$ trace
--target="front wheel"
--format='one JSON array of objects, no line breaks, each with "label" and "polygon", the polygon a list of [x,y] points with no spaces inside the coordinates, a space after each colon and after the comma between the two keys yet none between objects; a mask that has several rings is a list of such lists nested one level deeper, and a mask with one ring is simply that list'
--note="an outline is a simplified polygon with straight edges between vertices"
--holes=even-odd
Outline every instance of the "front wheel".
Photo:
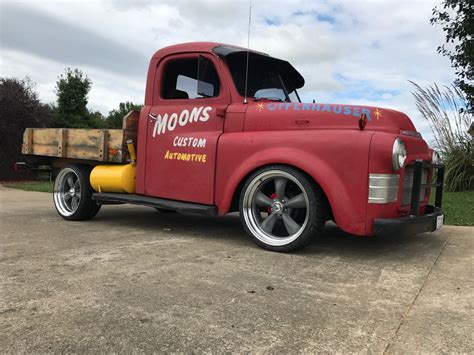
[{"label": "front wheel", "polygon": [[90,184],[89,179],[91,167],[84,165],[69,164],[61,169],[55,180],[53,196],[54,204],[59,215],[66,220],[85,220],[93,218],[98,212],[101,206],[91,199],[93,190]]},{"label": "front wheel", "polygon": [[292,251],[303,247],[309,243],[312,238],[324,225],[325,220],[323,208],[324,204],[320,189],[313,184],[306,175],[299,171],[287,166],[278,165],[260,169],[250,176],[243,187],[240,199],[240,216],[244,227],[255,243],[265,249],[280,252]]}]

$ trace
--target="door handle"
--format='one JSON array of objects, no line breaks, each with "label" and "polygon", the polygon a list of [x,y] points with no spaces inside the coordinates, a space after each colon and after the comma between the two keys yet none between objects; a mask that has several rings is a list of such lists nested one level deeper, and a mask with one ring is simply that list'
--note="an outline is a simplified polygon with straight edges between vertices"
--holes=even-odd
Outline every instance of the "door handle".
[{"label": "door handle", "polygon": [[[158,116],[156,114],[150,113],[149,112],[148,117],[156,121],[158,118]],[[152,122],[152,120],[149,121]]]}]

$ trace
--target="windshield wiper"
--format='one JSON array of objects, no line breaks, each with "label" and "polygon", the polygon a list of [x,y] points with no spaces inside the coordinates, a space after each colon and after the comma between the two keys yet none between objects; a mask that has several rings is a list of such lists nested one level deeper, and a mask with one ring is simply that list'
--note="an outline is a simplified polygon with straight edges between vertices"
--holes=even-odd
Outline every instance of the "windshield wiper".
[{"label": "windshield wiper", "polygon": [[280,81],[282,88],[286,98],[286,101],[291,102],[291,99],[290,99],[288,91],[280,74],[278,74],[278,77]]}]

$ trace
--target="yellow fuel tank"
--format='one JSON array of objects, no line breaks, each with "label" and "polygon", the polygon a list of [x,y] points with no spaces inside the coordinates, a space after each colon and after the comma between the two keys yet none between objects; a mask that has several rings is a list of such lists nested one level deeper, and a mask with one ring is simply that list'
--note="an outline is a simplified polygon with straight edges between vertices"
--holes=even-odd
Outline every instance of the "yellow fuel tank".
[{"label": "yellow fuel tank", "polygon": [[126,165],[100,165],[95,167],[90,174],[90,183],[93,189],[98,192],[118,192],[135,193],[135,181],[136,179],[135,164],[128,164]]}]

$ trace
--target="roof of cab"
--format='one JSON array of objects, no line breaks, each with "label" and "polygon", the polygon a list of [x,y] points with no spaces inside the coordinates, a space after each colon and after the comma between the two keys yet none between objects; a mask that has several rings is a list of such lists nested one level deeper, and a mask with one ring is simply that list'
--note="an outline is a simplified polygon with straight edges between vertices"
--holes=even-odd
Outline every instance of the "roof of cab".
[{"label": "roof of cab", "polygon": [[[159,50],[153,55],[153,59],[161,58],[173,54],[195,52],[205,52],[212,53],[220,57],[225,57],[232,54],[242,53],[248,51],[246,48],[214,42],[189,42],[165,47]],[[303,87],[305,82],[304,79],[298,71],[287,61],[271,57],[268,54],[252,50],[249,50],[251,57],[258,57],[270,60],[284,67],[287,74],[287,82],[292,84],[288,88],[290,92],[294,89]]]},{"label": "roof of cab", "polygon": [[[152,58],[160,58],[172,54],[182,53],[189,52],[207,52],[212,53],[214,48],[218,47],[222,47],[231,48],[237,50],[247,51],[247,49],[242,47],[226,44],[214,42],[189,42],[185,43],[173,45],[162,48],[155,52]],[[262,54],[265,54],[263,53],[252,50],[249,51]]]}]

